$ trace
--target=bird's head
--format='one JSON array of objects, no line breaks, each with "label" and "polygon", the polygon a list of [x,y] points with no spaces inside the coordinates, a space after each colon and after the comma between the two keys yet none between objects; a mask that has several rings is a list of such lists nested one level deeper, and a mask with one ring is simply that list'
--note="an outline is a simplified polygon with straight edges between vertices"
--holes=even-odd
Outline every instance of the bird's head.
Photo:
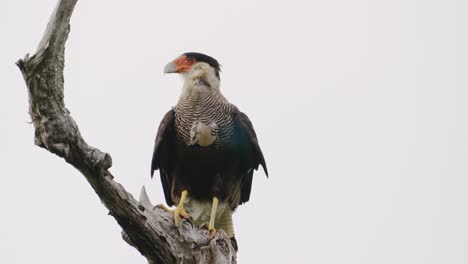
[{"label": "bird's head", "polygon": [[[164,69],[164,73],[180,73],[186,75],[192,75],[193,72],[196,78],[199,75],[204,73],[208,74],[210,73],[206,71],[212,71],[217,78],[220,79],[219,73],[220,71],[220,65],[217,60],[207,55],[199,53],[193,52],[188,52],[183,54],[177,58],[173,61],[167,64]],[[209,69],[205,69],[208,67]]]}]

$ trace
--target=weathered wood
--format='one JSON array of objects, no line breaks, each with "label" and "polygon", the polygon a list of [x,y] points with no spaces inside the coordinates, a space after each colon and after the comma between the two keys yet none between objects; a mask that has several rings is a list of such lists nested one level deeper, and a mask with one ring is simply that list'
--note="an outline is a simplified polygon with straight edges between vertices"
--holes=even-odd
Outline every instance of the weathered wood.
[{"label": "weathered wood", "polygon": [[35,54],[19,60],[17,64],[23,75],[29,92],[30,114],[35,130],[35,144],[63,158],[83,174],[104,204],[123,229],[122,233],[124,240],[137,249],[151,263],[236,263],[236,253],[224,231],[219,231],[215,238],[211,239],[207,230],[192,226],[188,221],[182,221],[178,226],[174,225],[172,215],[160,209],[154,209],[143,187],[139,202],[119,184],[114,179],[108,170],[112,164],[111,156],[87,144],[81,136],[77,125],[64,104],[64,77],[63,73],[65,44],[70,28],[70,18],[77,0],[60,0],[51,17],[44,35]]}]

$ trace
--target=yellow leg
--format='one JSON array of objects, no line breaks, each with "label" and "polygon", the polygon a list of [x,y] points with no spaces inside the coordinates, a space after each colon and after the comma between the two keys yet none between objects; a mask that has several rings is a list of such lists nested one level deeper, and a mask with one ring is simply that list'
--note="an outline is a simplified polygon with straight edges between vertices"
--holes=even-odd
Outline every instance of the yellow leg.
[{"label": "yellow leg", "polygon": [[180,200],[178,205],[175,209],[174,212],[174,220],[175,224],[178,224],[180,220],[180,217],[187,219],[190,217],[188,213],[186,211],[184,207],[184,204],[188,194],[188,192],[189,191],[186,190],[182,191]]},{"label": "yellow leg", "polygon": [[219,201],[217,197],[213,197],[213,202],[212,207],[209,224],[208,226],[208,230],[209,230],[212,237],[214,237],[216,233],[216,230],[214,225],[216,216],[217,209],[218,203]]}]

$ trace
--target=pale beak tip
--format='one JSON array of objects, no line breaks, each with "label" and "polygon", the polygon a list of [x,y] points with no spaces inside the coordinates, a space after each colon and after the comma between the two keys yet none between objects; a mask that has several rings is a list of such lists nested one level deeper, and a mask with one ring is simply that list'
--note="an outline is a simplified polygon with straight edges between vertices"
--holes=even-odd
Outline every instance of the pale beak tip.
[{"label": "pale beak tip", "polygon": [[174,62],[171,62],[167,64],[164,69],[164,73],[175,73],[177,72],[177,68]]}]

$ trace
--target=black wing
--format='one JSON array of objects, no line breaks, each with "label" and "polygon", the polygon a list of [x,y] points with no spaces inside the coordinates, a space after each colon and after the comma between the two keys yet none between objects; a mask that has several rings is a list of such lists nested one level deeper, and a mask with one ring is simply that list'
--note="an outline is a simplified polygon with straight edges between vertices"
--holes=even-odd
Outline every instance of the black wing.
[{"label": "black wing", "polygon": [[174,205],[171,194],[172,186],[172,177],[171,173],[173,165],[172,162],[174,161],[173,157],[173,153],[174,147],[172,144],[174,143],[174,125],[175,113],[172,109],[166,113],[161,122],[157,133],[155,145],[152,159],[151,168],[151,177],[153,177],[154,171],[159,169],[160,171],[161,181],[166,201],[166,203],[170,206]]},{"label": "black wing", "polygon": [[234,115],[234,129],[235,127],[234,135],[235,145],[240,153],[240,157],[241,183],[241,195],[240,204],[248,201],[250,196],[252,182],[253,170],[258,170],[260,164],[268,178],[268,171],[264,157],[259,145],[255,131],[252,124],[247,115],[241,112],[239,112]]}]

